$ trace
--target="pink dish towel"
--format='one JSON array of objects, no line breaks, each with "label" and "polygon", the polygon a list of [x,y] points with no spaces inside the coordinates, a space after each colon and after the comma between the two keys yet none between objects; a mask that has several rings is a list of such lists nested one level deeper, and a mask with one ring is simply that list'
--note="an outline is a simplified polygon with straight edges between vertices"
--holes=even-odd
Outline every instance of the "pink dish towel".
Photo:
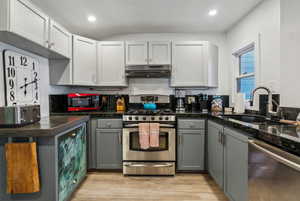
[{"label": "pink dish towel", "polygon": [[150,147],[156,148],[160,146],[159,140],[160,130],[160,124],[158,123],[150,123]]},{"label": "pink dish towel", "polygon": [[149,149],[150,145],[150,130],[149,123],[139,123],[139,138],[140,148],[144,150],[145,150]]}]

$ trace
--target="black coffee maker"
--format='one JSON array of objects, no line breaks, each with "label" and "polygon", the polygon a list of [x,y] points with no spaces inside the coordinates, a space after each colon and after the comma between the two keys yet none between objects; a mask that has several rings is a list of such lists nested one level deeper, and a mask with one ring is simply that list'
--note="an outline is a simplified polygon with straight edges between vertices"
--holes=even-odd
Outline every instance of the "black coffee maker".
[{"label": "black coffee maker", "polygon": [[199,112],[199,97],[196,95],[187,95],[185,98],[185,104],[186,112],[193,112],[191,113]]}]

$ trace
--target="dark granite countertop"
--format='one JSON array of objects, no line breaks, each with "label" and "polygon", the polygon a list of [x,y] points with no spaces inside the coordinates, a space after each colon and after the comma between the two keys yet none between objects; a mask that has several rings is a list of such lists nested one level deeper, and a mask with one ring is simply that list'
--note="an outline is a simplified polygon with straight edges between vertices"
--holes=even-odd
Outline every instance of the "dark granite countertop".
[{"label": "dark granite countertop", "polygon": [[94,111],[90,112],[86,111],[88,112],[68,112],[56,113],[52,113],[49,115],[58,116],[65,116],[76,115],[82,116],[80,115],[86,116],[90,116],[92,118],[98,118],[96,117],[103,118],[122,118],[122,117],[124,113],[116,112],[110,112]]},{"label": "dark granite countertop", "polygon": [[[300,127],[292,125],[284,124],[267,124],[269,123],[261,124],[257,124],[247,123],[240,121],[224,116],[221,114],[202,113],[198,112],[199,113],[184,112],[186,113],[177,113],[175,114],[177,118],[207,118],[213,120],[230,128],[238,129],[242,131],[241,133],[253,138],[257,139],[262,140],[271,144],[288,149],[288,151],[293,152],[297,149],[300,150]],[[92,118],[122,118],[123,113],[111,112],[78,112],[74,113],[55,113],[51,115],[63,115],[67,116],[72,115],[88,115]]]},{"label": "dark granite countertop", "polygon": [[275,122],[263,123],[255,124],[257,123],[248,123],[228,117],[218,114],[214,115],[209,113],[208,118],[224,125],[225,126],[245,131],[241,134],[247,135],[249,137],[264,141],[268,143],[284,149],[289,152],[300,156],[300,127],[298,126]]},{"label": "dark granite countertop", "polygon": [[51,116],[49,117],[45,117],[40,120],[40,122],[22,127],[18,128],[0,128],[0,137],[47,137],[54,136],[74,127],[84,122],[90,121],[89,120],[89,116]]}]

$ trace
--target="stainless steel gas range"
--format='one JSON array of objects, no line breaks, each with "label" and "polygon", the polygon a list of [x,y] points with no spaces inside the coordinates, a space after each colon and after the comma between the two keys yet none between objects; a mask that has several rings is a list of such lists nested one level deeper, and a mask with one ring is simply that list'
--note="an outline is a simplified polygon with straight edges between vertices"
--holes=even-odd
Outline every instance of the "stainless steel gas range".
[{"label": "stainless steel gas range", "polygon": [[[175,175],[176,153],[176,119],[175,115],[171,113],[171,111],[167,109],[157,110],[146,110],[136,109],[131,111],[123,116],[123,175]],[[139,123],[160,123],[159,136],[159,146],[151,148],[145,150],[141,148],[139,140]]]}]

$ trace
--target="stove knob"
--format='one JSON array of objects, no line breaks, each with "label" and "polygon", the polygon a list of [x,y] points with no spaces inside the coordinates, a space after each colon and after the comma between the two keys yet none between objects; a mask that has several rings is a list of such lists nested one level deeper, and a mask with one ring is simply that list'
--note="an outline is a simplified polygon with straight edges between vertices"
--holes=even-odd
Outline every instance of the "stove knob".
[{"label": "stove knob", "polygon": [[165,120],[168,121],[169,119],[169,117],[165,117]]},{"label": "stove knob", "polygon": [[143,120],[146,121],[148,119],[145,117],[143,117]]},{"label": "stove knob", "polygon": [[155,121],[155,117],[151,117],[151,120],[154,121]]},{"label": "stove knob", "polygon": [[162,121],[164,119],[161,117],[159,117],[159,120]]},{"label": "stove knob", "polygon": [[137,117],[135,117],[135,120],[138,121],[140,119]]},{"label": "stove knob", "polygon": [[132,117],[127,118],[131,121],[132,119]]}]

